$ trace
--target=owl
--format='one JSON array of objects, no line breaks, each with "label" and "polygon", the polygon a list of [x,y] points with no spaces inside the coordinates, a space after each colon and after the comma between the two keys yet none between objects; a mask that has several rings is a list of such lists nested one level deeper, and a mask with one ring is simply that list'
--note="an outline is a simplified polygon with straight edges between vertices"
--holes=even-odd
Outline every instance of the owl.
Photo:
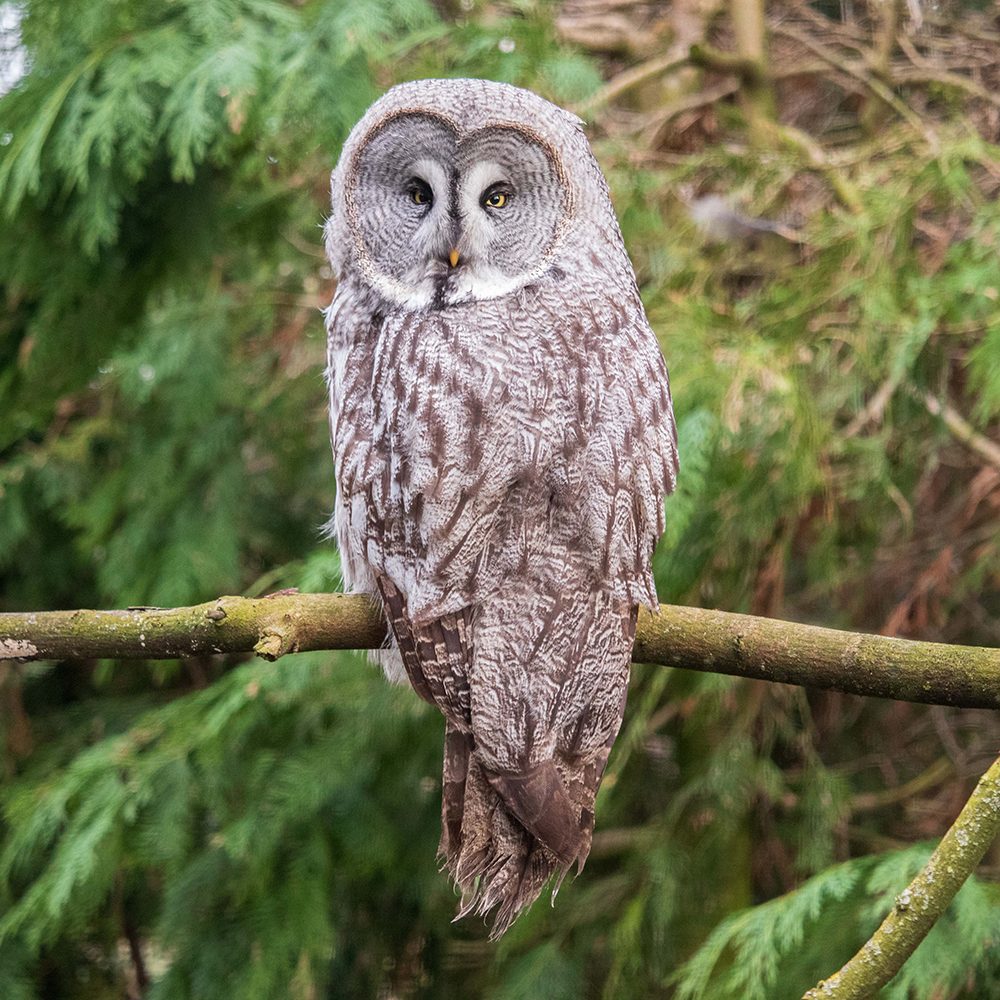
[{"label": "owl", "polygon": [[580,871],[590,850],[596,793],[622,720],[638,606],[657,607],[650,557],[664,526],[664,498],[674,487],[679,462],[667,370],[645,314],[602,173],[576,117],[526,90],[478,79],[412,81],[387,91],[353,128],[332,177],[332,210],[324,234],[338,285],[327,315],[330,418],[337,490],[331,528],[340,549],[345,587],[380,601],[391,630],[390,646],[379,657],[390,679],[407,680],[445,719],[440,856],[463,895],[458,916],[474,912],[490,917],[497,937],[552,879],[557,887],[574,863]]}]

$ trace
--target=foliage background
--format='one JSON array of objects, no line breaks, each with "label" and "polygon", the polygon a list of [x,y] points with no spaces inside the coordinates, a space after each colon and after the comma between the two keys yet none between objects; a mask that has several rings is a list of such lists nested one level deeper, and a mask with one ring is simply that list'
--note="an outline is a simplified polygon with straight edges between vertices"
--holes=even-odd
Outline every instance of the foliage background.
[{"label": "foliage background", "polygon": [[[922,12],[896,4],[768,3],[763,61],[738,30],[752,4],[675,3],[278,0],[26,0],[3,10],[18,26],[24,76],[0,103],[0,610],[193,603],[224,593],[337,588],[337,556],[318,534],[334,497],[324,409],[322,309],[333,290],[319,240],[329,171],[352,122],[392,82],[427,75],[479,75],[526,85],[586,115],[674,382],[684,468],[656,565],[660,599],[983,646],[1000,642],[1000,470],[988,447],[1000,437],[1000,109],[1000,26],[993,6],[953,2]],[[38,663],[0,673],[0,994],[6,998],[211,997],[794,997],[853,953],[954,816],[1000,738],[993,716],[637,667],[625,724],[601,795],[593,859],[552,908],[540,903],[496,946],[474,921],[450,924],[457,900],[433,861],[438,829],[440,720],[407,691],[388,687],[358,655],[324,653],[266,664],[211,657],[175,663]],[[885,996],[994,997],[1000,989],[1000,908],[994,852]],[[719,193],[743,216],[780,219],[784,235],[695,222],[705,197]],[[623,71],[674,55],[687,61],[608,92]],[[719,52],[742,56],[741,74]]]}]

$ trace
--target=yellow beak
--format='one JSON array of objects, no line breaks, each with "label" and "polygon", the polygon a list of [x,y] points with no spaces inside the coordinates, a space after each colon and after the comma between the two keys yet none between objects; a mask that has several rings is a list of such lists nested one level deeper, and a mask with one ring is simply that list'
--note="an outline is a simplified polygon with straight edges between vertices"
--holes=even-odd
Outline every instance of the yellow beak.
[{"label": "yellow beak", "polygon": [[456,249],[451,249],[448,256],[449,261],[452,268],[456,267],[459,261],[460,257],[459,251]]}]

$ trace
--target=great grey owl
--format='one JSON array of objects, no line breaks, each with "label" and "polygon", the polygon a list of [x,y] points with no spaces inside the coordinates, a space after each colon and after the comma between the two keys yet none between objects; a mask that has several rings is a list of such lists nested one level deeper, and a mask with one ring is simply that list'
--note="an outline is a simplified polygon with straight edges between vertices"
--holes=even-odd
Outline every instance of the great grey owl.
[{"label": "great grey owl", "polygon": [[646,318],[604,179],[576,117],[527,91],[479,79],[419,80],[395,87],[373,105],[351,132],[334,173],[326,244],[339,285],[327,315],[330,412],[337,490],[333,522],[347,588],[373,595],[384,607],[393,643],[380,657],[390,678],[408,681],[446,717],[440,855],[464,895],[460,913],[495,911],[492,934],[500,935],[551,879],[583,865],[591,846],[595,798],[624,708],[638,604],[657,607],[650,561],[677,472],[676,436],[666,367]]}]

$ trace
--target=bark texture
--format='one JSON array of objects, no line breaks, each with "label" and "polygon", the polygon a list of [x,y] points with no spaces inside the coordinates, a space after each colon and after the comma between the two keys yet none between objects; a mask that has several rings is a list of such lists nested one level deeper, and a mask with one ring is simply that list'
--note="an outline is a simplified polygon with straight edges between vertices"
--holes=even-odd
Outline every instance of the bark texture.
[{"label": "bark texture", "polygon": [[[922,703],[1000,709],[1000,650],[911,641],[697,608],[661,605],[657,613],[640,610],[632,661],[836,690],[848,693]],[[282,593],[262,598],[222,597],[201,605],[175,609],[141,608],[113,611],[78,610],[0,614],[0,660],[67,659],[163,659],[210,653],[253,652],[269,661],[296,651],[380,647],[385,643],[386,627],[377,606],[359,595]]]}]

